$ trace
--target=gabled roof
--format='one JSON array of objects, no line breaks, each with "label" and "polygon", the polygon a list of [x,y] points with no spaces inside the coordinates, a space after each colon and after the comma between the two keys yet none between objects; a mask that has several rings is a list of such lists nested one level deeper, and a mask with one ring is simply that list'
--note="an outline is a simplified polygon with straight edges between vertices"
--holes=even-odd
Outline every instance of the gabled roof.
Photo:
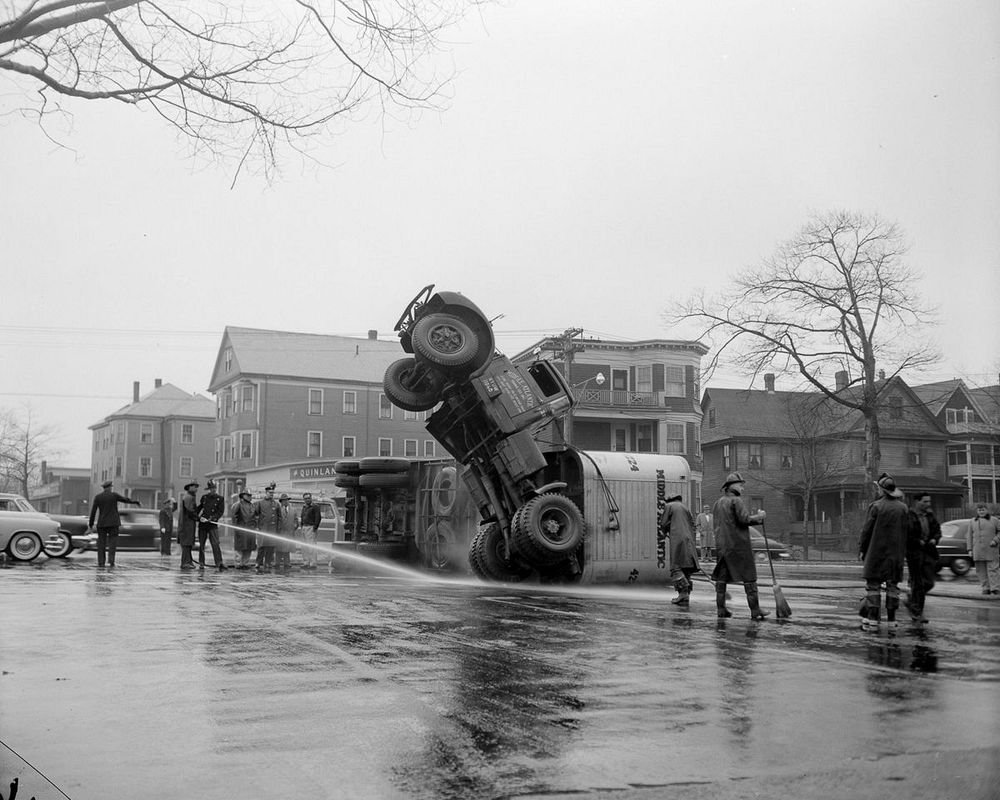
[{"label": "gabled roof", "polygon": [[152,418],[163,419],[173,417],[214,420],[216,415],[215,402],[201,395],[188,393],[169,383],[165,383],[141,397],[137,402],[129,404],[110,414],[102,420],[90,426],[89,429],[100,427],[115,419],[128,418]]},{"label": "gabled roof", "polygon": [[735,437],[777,439],[798,438],[789,413],[790,405],[805,396],[805,393],[797,392],[714,388],[705,390],[703,397],[703,407],[707,409],[711,405],[716,411],[716,423],[713,427],[706,423],[703,427],[703,444]]},{"label": "gabled roof", "polygon": [[938,416],[947,403],[957,390],[966,388],[964,382],[960,379],[949,380],[915,386],[910,387],[914,393],[928,408],[934,416]]},{"label": "gabled roof", "polygon": [[983,413],[985,419],[993,426],[1000,425],[1000,385],[994,385],[967,390],[969,395]]},{"label": "gabled roof", "polygon": [[[260,376],[370,383],[382,381],[386,368],[395,361],[406,356],[398,341],[383,341],[376,339],[290,332],[226,326],[209,389],[213,393],[237,376]],[[233,368],[227,371],[224,366],[224,353],[230,346],[233,353]]]}]

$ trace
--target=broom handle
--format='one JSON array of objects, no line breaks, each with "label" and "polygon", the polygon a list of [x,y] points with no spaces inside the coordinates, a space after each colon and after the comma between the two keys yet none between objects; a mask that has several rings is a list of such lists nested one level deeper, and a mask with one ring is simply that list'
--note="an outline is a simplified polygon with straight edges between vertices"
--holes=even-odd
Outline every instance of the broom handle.
[{"label": "broom handle", "polygon": [[766,533],[766,529],[764,521],[760,521],[760,526],[762,534],[765,541],[765,546],[772,578],[772,583],[776,585],[776,578],[773,567],[773,563],[769,548],[769,544]]}]

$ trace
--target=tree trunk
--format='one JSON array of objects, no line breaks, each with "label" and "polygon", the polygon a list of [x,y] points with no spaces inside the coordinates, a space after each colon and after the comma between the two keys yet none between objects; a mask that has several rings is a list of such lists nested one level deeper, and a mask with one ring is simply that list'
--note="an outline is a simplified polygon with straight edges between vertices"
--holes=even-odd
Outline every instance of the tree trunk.
[{"label": "tree trunk", "polygon": [[880,446],[880,431],[877,413],[873,408],[864,410],[865,422],[865,477],[870,497],[874,499],[877,493],[874,489],[874,483],[880,472],[881,453]]}]

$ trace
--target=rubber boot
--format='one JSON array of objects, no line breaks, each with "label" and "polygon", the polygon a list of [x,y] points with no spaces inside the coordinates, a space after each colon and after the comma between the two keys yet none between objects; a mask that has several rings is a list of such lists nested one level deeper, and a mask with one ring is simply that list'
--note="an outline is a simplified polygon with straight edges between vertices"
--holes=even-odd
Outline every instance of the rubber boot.
[{"label": "rubber boot", "polygon": [[872,632],[878,632],[880,621],[880,597],[869,595],[869,600],[868,619],[865,620],[862,626],[864,630]]},{"label": "rubber boot", "polygon": [[722,618],[727,618],[732,617],[732,613],[726,608],[726,583],[716,583],[716,590],[717,617]]},{"label": "rubber boot", "polygon": [[691,582],[684,576],[674,581],[674,586],[678,593],[677,597],[673,598],[671,601],[672,604],[683,606],[688,606],[691,590]]},{"label": "rubber boot", "polygon": [[762,610],[759,605],[759,595],[756,582],[748,582],[744,584],[748,606],[751,612],[751,619],[756,620],[761,620],[768,616],[769,612]]}]

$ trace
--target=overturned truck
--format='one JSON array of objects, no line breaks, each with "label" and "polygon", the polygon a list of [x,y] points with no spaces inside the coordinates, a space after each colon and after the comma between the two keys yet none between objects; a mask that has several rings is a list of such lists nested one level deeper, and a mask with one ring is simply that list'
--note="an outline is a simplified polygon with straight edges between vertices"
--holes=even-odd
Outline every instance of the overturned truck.
[{"label": "overturned truck", "polygon": [[[469,567],[481,578],[498,581],[544,580],[553,581],[667,583],[669,551],[656,523],[667,496],[679,494],[689,501],[691,484],[687,461],[677,456],[582,451],[564,442],[557,421],[576,403],[570,386],[549,360],[517,365],[496,350],[490,322],[474,303],[454,292],[436,292],[428,285],[410,302],[396,326],[403,350],[410,355],[389,366],[384,379],[385,393],[396,406],[411,411],[435,410],[426,423],[427,431],[454,457],[461,485],[479,515],[475,532],[467,535],[435,514],[413,514],[413,545],[424,564],[447,561],[433,556],[442,550],[445,529],[466,548]],[[411,507],[426,508],[418,496],[428,485],[417,464],[394,484],[399,491],[411,490]],[[367,478],[367,483],[388,484],[385,478]],[[455,542],[448,542],[445,551],[453,553]]]}]

